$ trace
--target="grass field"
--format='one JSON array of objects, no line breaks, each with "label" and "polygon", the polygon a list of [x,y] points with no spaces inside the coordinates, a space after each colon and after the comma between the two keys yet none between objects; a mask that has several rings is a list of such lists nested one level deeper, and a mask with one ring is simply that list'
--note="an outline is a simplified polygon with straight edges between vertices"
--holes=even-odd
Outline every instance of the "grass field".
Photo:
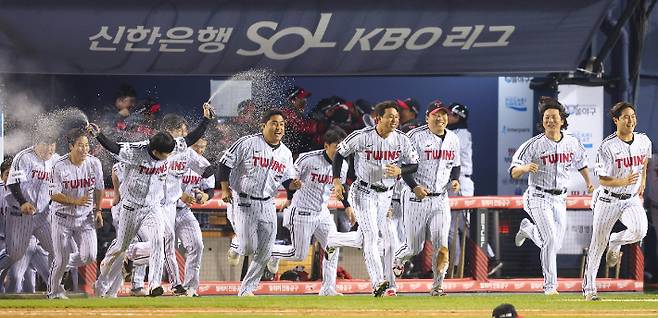
[{"label": "grass field", "polygon": [[325,297],[311,296],[260,296],[248,298],[228,297],[212,297],[190,298],[175,297],[99,299],[95,298],[62,300],[0,300],[0,317],[18,317],[22,316],[45,317],[133,316],[170,317],[208,317],[215,316],[248,317],[396,317],[490,317],[493,308],[502,303],[513,303],[519,313],[525,317],[658,317],[658,296],[651,294],[639,294],[603,293],[601,302],[584,302],[579,294],[566,294],[548,297],[538,294],[452,294],[446,297],[438,297],[403,295],[393,298],[376,298],[365,296]]}]

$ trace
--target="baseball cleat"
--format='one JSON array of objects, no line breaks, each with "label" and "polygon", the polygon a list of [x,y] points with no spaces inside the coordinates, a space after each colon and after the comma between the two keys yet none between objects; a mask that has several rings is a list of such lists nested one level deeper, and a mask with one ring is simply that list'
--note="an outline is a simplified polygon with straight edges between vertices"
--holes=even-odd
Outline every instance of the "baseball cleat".
[{"label": "baseball cleat", "polygon": [[601,299],[596,293],[593,293],[585,295],[585,300],[588,301],[600,301]]},{"label": "baseball cleat", "polygon": [[549,296],[559,295],[559,292],[556,290],[546,290],[548,291],[544,291],[544,295]]},{"label": "baseball cleat", "polygon": [[327,291],[322,291],[317,295],[322,296],[345,296],[342,293],[338,292],[334,289]]},{"label": "baseball cleat", "polygon": [[447,295],[441,287],[435,287],[437,288],[433,288],[430,292],[430,296],[447,296]]},{"label": "baseball cleat", "polygon": [[240,260],[240,256],[236,251],[231,248],[227,253],[228,263],[231,266],[236,266],[238,265]]},{"label": "baseball cleat", "polygon": [[240,297],[252,297],[256,296],[252,293],[254,292],[245,292],[238,295]]},{"label": "baseball cleat", "polygon": [[63,293],[58,293],[60,294],[52,295],[48,295],[48,299],[69,299],[69,297],[68,297]]},{"label": "baseball cleat", "polygon": [[187,294],[187,290],[181,285],[180,284],[173,287],[172,290],[173,295],[178,296],[184,296]]},{"label": "baseball cleat", "polygon": [[386,290],[383,296],[388,297],[393,297],[397,296],[397,293],[395,289],[394,288],[390,288]]},{"label": "baseball cleat", "polygon": [[142,287],[137,287],[139,288],[133,288],[130,290],[130,294],[131,296],[142,297],[148,296],[148,293],[146,289]]},{"label": "baseball cleat", "polygon": [[374,297],[381,297],[388,288],[390,285],[390,283],[389,282],[385,280],[377,285],[374,289],[373,291]]},{"label": "baseball cleat", "polygon": [[326,260],[330,260],[333,256],[337,250],[335,247],[327,247],[325,251],[325,258]]},{"label": "baseball cleat", "polygon": [[401,277],[404,272],[405,268],[403,263],[396,259],[393,266],[392,270],[395,277]]},{"label": "baseball cleat", "polygon": [[276,274],[278,272],[280,259],[275,257],[271,257],[267,263],[267,270],[271,272],[272,274]]},{"label": "baseball cleat", "polygon": [[607,250],[606,257],[606,266],[609,267],[614,267],[618,264],[620,260],[620,256],[621,246],[614,247],[610,246],[609,245]]},{"label": "baseball cleat", "polygon": [[527,237],[523,231],[521,230],[525,227],[529,226],[531,223],[530,219],[524,218],[521,222],[519,229],[515,237],[515,245],[518,247],[522,246]]},{"label": "baseball cleat", "polygon": [[157,286],[149,291],[149,297],[156,297],[160,296],[164,294],[164,290],[162,286]]}]

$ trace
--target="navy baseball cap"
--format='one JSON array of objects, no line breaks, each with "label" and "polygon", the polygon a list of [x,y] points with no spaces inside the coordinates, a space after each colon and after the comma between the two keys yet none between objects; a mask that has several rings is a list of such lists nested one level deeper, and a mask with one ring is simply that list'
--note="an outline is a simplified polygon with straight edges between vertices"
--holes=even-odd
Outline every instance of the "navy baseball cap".
[{"label": "navy baseball cap", "polygon": [[453,102],[450,106],[450,111],[454,114],[463,119],[467,119],[468,117],[469,111],[467,107],[461,103]]},{"label": "navy baseball cap", "polygon": [[427,115],[433,114],[440,111],[443,111],[448,114],[450,112],[449,108],[444,105],[439,99],[433,101],[429,104],[427,109],[426,114]]},{"label": "navy baseball cap", "polygon": [[522,318],[516,311],[514,306],[511,304],[501,304],[494,309],[492,313],[492,318]]}]

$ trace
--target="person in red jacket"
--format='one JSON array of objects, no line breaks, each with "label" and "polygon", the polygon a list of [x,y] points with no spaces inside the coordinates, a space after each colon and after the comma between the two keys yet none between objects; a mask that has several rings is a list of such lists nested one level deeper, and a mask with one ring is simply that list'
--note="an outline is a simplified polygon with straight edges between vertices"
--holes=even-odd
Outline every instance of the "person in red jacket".
[{"label": "person in red jacket", "polygon": [[286,95],[288,104],[282,111],[286,120],[286,135],[283,141],[289,148],[295,158],[299,153],[309,151],[317,148],[313,141],[315,136],[323,133],[324,129],[324,125],[319,122],[308,117],[305,113],[305,107],[307,102],[307,98],[311,96],[310,92],[298,86],[293,86],[288,91]]}]

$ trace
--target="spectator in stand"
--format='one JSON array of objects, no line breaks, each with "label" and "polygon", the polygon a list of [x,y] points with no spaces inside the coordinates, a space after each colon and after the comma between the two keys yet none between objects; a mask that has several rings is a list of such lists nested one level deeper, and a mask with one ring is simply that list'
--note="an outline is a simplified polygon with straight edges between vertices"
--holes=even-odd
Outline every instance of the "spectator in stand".
[{"label": "spectator in stand", "polygon": [[418,101],[412,98],[408,98],[404,100],[396,100],[397,103],[400,109],[400,130],[406,133],[407,132],[419,126],[419,124],[416,117],[419,111],[419,106]]},{"label": "spectator in stand", "polygon": [[113,102],[114,111],[108,110],[101,119],[101,123],[103,131],[106,132],[107,136],[115,140],[122,141],[136,141],[142,139],[143,135],[136,135],[134,129],[141,119],[141,116],[135,116],[132,112],[136,102],[136,92],[134,88],[126,84],[122,84],[115,94]]},{"label": "spectator in stand", "polygon": [[295,159],[299,153],[310,151],[317,148],[313,140],[315,136],[320,135],[324,133],[323,125],[319,122],[310,118],[305,115],[305,107],[307,103],[307,98],[311,96],[310,92],[298,86],[293,86],[288,91],[286,95],[288,104],[282,111],[286,120],[286,133],[284,137],[283,143],[288,146],[292,153]]},{"label": "spectator in stand", "polygon": [[369,102],[363,99],[357,99],[354,103],[356,107],[355,107],[359,114],[360,115],[356,117],[361,117],[356,121],[361,123],[360,128],[369,127],[375,127],[375,121],[374,119],[376,116],[373,105]]}]

